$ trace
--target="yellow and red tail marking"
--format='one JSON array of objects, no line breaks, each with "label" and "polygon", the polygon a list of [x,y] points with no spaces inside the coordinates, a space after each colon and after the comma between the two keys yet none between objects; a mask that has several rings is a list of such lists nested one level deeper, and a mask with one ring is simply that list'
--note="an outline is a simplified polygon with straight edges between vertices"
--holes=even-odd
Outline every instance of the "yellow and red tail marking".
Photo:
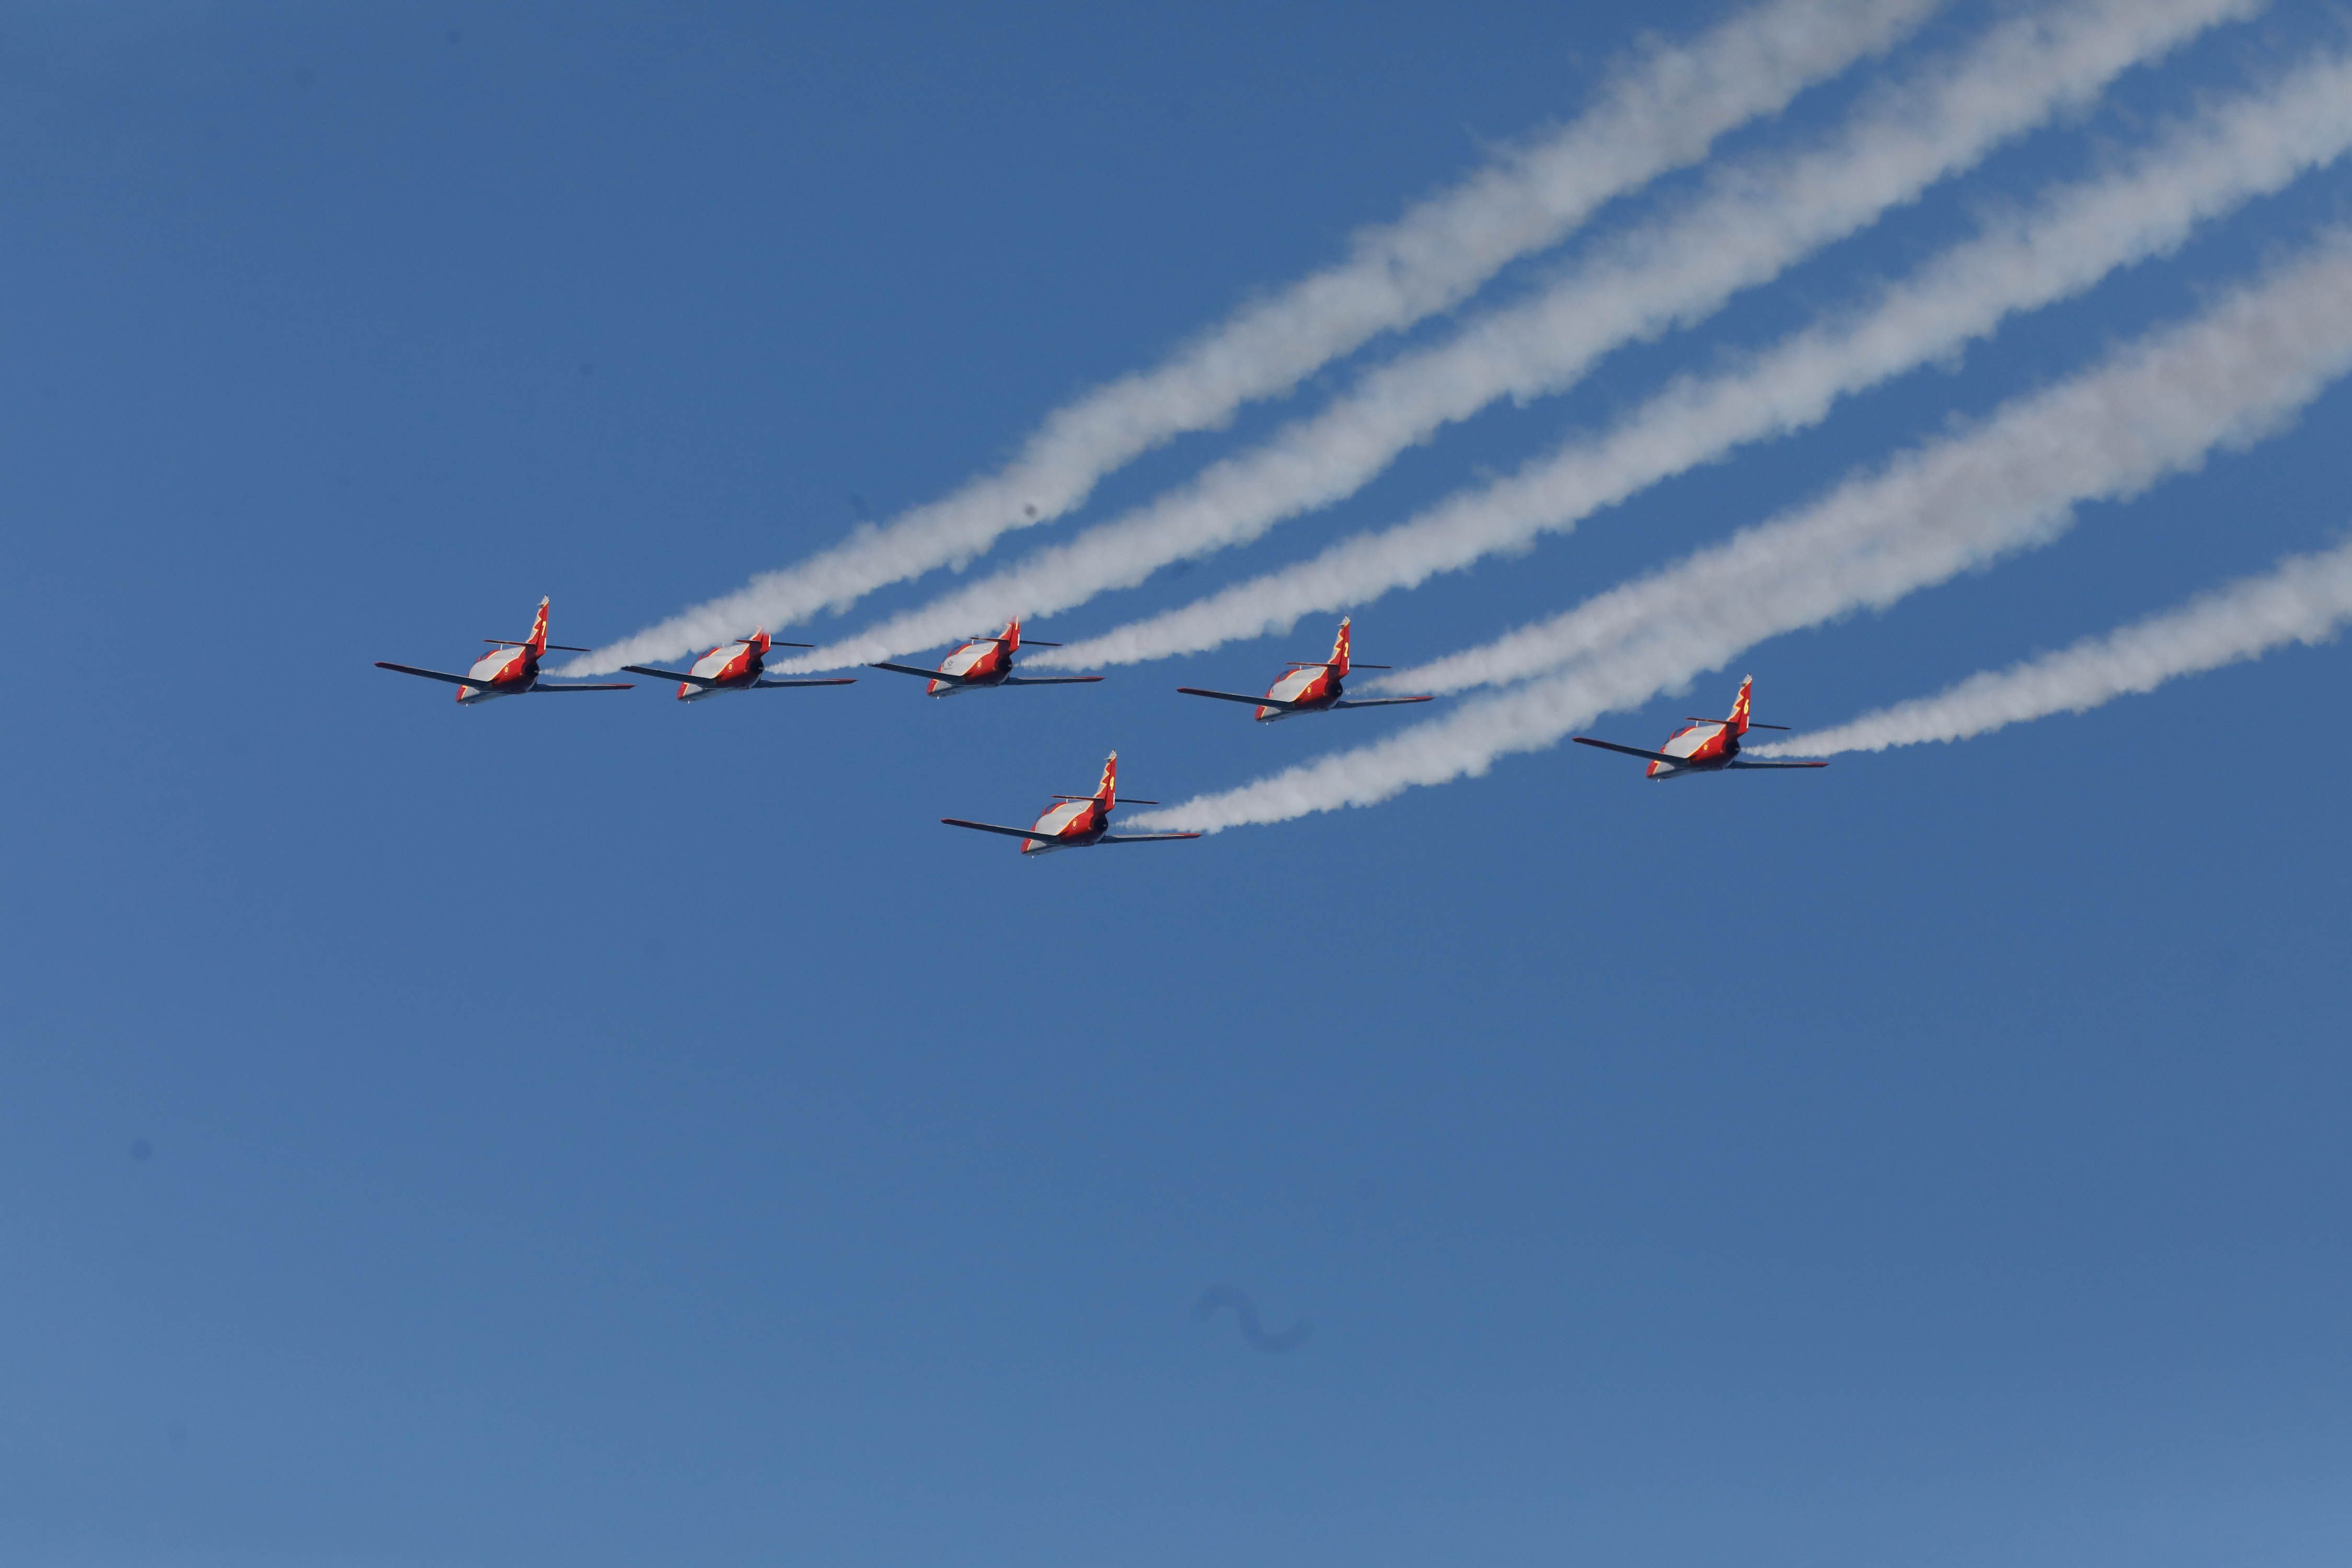
[{"label": "yellow and red tail marking", "polygon": [[1748,731],[1753,675],[1743,678],[1727,726],[1729,733],[1735,738],[1745,734]]},{"label": "yellow and red tail marking", "polygon": [[1007,658],[1018,650],[1020,644],[1020,622],[1016,617],[1008,621],[1002,635],[1002,650]]},{"label": "yellow and red tail marking", "polygon": [[1117,753],[1114,750],[1107,759],[1096,794],[1096,799],[1106,812],[1116,805]]},{"label": "yellow and red tail marking", "polygon": [[549,598],[544,595],[539,605],[532,628],[525,645],[534,661],[544,655],[549,631]]},{"label": "yellow and red tail marking", "polygon": [[1342,617],[1329,659],[1328,671],[1333,679],[1343,679],[1349,673],[1351,638],[1350,617]]}]

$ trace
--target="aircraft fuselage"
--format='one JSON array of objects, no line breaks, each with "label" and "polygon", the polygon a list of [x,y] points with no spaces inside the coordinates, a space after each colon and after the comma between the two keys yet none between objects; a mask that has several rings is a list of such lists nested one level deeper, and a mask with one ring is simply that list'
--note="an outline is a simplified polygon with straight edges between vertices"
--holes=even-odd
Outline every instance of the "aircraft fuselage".
[{"label": "aircraft fuselage", "polygon": [[680,683],[678,700],[691,702],[722,692],[751,689],[764,672],[764,658],[749,642],[739,642],[716,647],[697,659],[688,670],[698,680]]},{"label": "aircraft fuselage", "polygon": [[1032,827],[1037,837],[1022,845],[1023,854],[1042,854],[1063,848],[1088,847],[1099,841],[1108,829],[1108,812],[1097,799],[1058,803],[1037,818]]},{"label": "aircraft fuselage", "polygon": [[1738,741],[1725,723],[1717,721],[1692,724],[1679,731],[1658,749],[1663,752],[1682,760],[1674,765],[1653,760],[1646,768],[1645,778],[1665,779],[1722,770],[1740,751]]},{"label": "aircraft fuselage", "polygon": [[1298,714],[1327,711],[1344,695],[1343,680],[1328,667],[1302,667],[1282,677],[1265,694],[1267,698],[1289,706],[1257,708],[1255,716],[1258,722],[1275,722]]},{"label": "aircraft fuselage", "polygon": [[1002,640],[988,640],[965,644],[950,654],[938,668],[942,674],[961,678],[958,680],[932,680],[927,687],[927,694],[939,698],[963,691],[1002,685],[1013,668],[1012,651]]},{"label": "aircraft fuselage", "polygon": [[467,685],[459,687],[455,700],[461,704],[476,704],[499,697],[527,693],[537,684],[539,663],[527,647],[501,648],[477,660],[467,672]]}]

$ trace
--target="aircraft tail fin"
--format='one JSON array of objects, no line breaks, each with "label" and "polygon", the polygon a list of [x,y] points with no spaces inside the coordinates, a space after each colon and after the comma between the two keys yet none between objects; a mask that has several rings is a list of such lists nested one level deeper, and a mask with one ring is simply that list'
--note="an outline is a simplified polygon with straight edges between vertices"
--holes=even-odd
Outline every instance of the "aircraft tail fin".
[{"label": "aircraft tail fin", "polygon": [[1116,805],[1117,752],[1113,751],[1105,763],[1095,797],[1107,812]]},{"label": "aircraft tail fin", "polygon": [[1328,663],[1328,668],[1333,679],[1344,679],[1349,669],[1351,633],[1350,617],[1343,617],[1337,634]]},{"label": "aircraft tail fin", "polygon": [[1729,732],[1734,738],[1745,735],[1750,727],[1750,710],[1753,677],[1750,675],[1743,678],[1727,725]]},{"label": "aircraft tail fin", "polygon": [[1015,617],[1008,620],[1001,637],[1004,651],[1008,657],[1018,651],[1021,642],[1021,629],[1019,618]]},{"label": "aircraft tail fin", "polygon": [[534,622],[530,635],[524,645],[534,660],[542,658],[548,647],[550,599],[544,595],[539,604]]}]

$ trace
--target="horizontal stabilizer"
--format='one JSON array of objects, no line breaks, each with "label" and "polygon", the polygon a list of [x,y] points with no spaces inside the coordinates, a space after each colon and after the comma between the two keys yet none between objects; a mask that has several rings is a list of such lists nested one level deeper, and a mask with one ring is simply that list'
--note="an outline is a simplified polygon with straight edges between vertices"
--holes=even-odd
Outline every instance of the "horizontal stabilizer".
[{"label": "horizontal stabilizer", "polygon": [[754,682],[755,687],[761,689],[820,687],[845,685],[855,683],[856,678],[837,678],[798,679],[773,679],[762,678]]},{"label": "horizontal stabilizer", "polygon": [[1253,696],[1200,689],[1178,688],[1180,693],[1244,703],[1287,711],[1297,707],[1296,703],[1267,697]]},{"label": "horizontal stabilizer", "polygon": [[1826,760],[1803,761],[1749,761],[1733,760],[1723,764],[1727,769],[1769,769],[1819,768],[1830,765]]},{"label": "horizontal stabilizer", "polygon": [[1195,839],[1203,836],[1198,832],[1172,832],[1171,833],[1131,835],[1108,835],[1097,841],[1101,844],[1116,844]]},{"label": "horizontal stabilizer", "polygon": [[1024,686],[1056,684],[1094,683],[1102,681],[1105,677],[1092,676],[1060,678],[1042,678],[1012,676],[1005,679],[1001,684],[1011,686]]},{"label": "horizontal stabilizer", "polygon": [[530,689],[532,694],[634,689],[634,683],[567,683],[563,684],[536,684]]},{"label": "horizontal stabilizer", "polygon": [[377,660],[375,667],[410,675],[441,681],[475,689],[485,689],[483,683],[458,675]]},{"label": "horizontal stabilizer", "polygon": [[1333,709],[1346,709],[1419,703],[1433,700],[1433,696],[1422,695],[1386,699],[1343,699],[1332,704]]}]

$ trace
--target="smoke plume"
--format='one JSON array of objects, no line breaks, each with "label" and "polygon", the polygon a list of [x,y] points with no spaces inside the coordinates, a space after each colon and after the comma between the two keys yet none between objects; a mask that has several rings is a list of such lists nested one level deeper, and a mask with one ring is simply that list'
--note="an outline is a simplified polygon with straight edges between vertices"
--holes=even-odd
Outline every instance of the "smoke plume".
[{"label": "smoke plume", "polygon": [[2199,225],[2339,157],[2352,145],[2352,57],[2334,53],[2178,126],[2102,177],[2067,184],[2046,193],[2029,208],[1989,216],[1979,237],[1948,250],[1866,306],[1798,333],[1722,374],[1682,379],[1612,428],[1532,460],[1516,474],[1453,496],[1395,527],[1339,541],[1315,557],[1039,658],[1038,663],[1088,668],[1203,650],[1231,640],[1285,631],[1308,612],[1356,609],[1382,594],[1573,529],[1582,519],[1670,476],[1723,457],[1741,444],[1790,433],[1823,419],[1838,400],[1949,354],[2012,315],[2086,289],[2114,269],[2178,247]]},{"label": "smoke plume", "polygon": [[1943,0],[1766,0],[1680,47],[1654,47],[1612,72],[1583,115],[1407,211],[1399,220],[1358,234],[1345,260],[1247,305],[1154,368],[1098,387],[1053,413],[1010,463],[945,497],[574,662],[573,674],[677,655],[761,626],[778,627],[931,569],[967,561],[1005,532],[1047,521],[1080,504],[1105,474],[1183,433],[1221,427],[1246,403],[1283,395],[1320,367],[1372,340],[1458,304],[1509,261],[1556,244],[1604,202],[1705,157],[1717,137],[1748,121],[1778,112],[1801,90],[1889,47],[1918,26]]},{"label": "smoke plume", "polygon": [[2000,670],[1979,673],[1935,696],[1897,704],[1822,731],[1757,748],[1759,755],[1820,755],[1964,739],[2059,712],[2080,713],[2121,696],[2145,693],[2172,679],[2256,658],[2288,642],[2316,644],[2333,638],[2352,616],[2352,542],[2328,551],[2284,559],[2272,573],[2228,584],[2179,608]]},{"label": "smoke plume", "polygon": [[1613,347],[1704,318],[1740,289],[1761,284],[1819,247],[1851,234],[2059,111],[2086,103],[2117,75],[2223,19],[2251,12],[2251,0],[2071,0],[1992,26],[1956,58],[1937,58],[1874,90],[1826,143],[1800,152],[1775,151],[1718,166],[1692,198],[1599,247],[1559,281],[1523,302],[1486,313],[1444,342],[1377,367],[1318,416],[1290,424],[1256,449],[1215,462],[1188,485],[1015,566],[793,662],[793,670],[834,668],[929,647],[1012,615],[1043,616],[1142,581],[1162,565],[1254,540],[1284,519],[1339,500],[1375,476],[1402,451],[1505,396],[1524,399],[1562,391]]},{"label": "smoke plume", "polygon": [[1214,829],[1383,801],[1407,788],[1483,773],[1498,756],[1546,748],[1604,711],[1633,707],[1722,664],[1763,639],[1865,608],[1881,609],[1919,588],[2062,533],[2083,501],[2126,499],[2203,462],[2215,449],[2246,446],[2278,429],[2352,364],[2352,235],[2334,231],[2194,319],[2127,344],[2077,377],[2006,405],[1975,428],[1919,447],[1808,504],[1557,617],[1401,678],[1431,689],[1541,677],[1377,743],[1148,815],[1152,825]]}]

